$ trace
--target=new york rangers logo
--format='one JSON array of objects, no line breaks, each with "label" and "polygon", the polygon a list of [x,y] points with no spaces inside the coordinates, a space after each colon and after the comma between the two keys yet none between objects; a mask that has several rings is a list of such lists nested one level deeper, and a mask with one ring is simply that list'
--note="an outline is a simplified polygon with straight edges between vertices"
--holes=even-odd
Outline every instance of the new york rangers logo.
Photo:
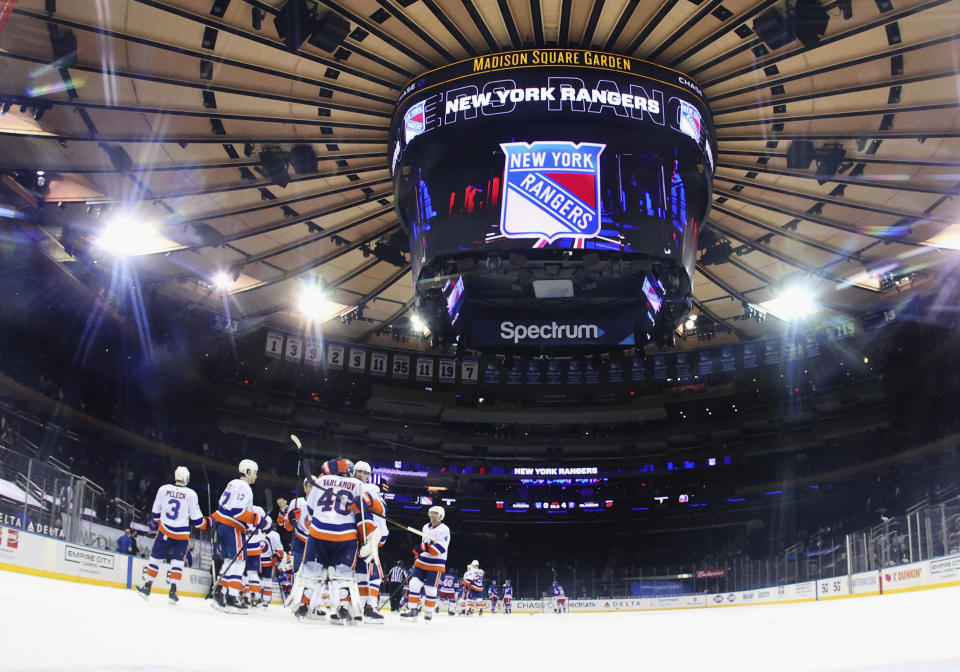
[{"label": "new york rangers logo", "polygon": [[424,132],[425,128],[425,101],[421,101],[412,106],[406,112],[404,116],[404,131],[405,135],[404,140],[406,145],[418,135]]},{"label": "new york rangers logo", "polygon": [[532,143],[515,142],[500,144],[505,154],[504,193],[501,209],[500,231],[507,238],[544,238],[549,243],[562,238],[592,238],[600,234],[600,155],[605,148],[605,144],[587,143],[576,144],[568,141],[537,141]]}]

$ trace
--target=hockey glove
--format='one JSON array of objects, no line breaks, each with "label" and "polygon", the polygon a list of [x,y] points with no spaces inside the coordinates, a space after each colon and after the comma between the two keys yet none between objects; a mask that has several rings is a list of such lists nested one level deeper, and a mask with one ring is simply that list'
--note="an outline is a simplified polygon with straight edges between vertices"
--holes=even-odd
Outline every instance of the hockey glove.
[{"label": "hockey glove", "polygon": [[265,516],[260,518],[256,524],[256,528],[260,530],[267,530],[270,526],[270,519]]}]

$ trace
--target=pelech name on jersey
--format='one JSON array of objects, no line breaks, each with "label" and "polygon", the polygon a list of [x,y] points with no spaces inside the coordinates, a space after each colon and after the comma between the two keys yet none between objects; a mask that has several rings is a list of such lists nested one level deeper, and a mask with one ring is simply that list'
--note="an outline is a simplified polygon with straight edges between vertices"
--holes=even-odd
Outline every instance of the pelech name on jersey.
[{"label": "pelech name on jersey", "polygon": [[186,497],[184,492],[178,490],[172,489],[167,489],[164,496],[176,499],[185,499]]}]

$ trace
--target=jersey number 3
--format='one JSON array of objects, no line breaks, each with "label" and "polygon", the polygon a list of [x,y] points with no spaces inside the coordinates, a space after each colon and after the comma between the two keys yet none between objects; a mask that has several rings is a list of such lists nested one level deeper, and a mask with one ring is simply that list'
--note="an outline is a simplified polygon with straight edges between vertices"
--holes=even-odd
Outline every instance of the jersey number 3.
[{"label": "jersey number 3", "polygon": [[176,520],[178,516],[181,503],[180,500],[171,498],[168,502],[169,509],[167,513],[167,518],[170,520]]}]

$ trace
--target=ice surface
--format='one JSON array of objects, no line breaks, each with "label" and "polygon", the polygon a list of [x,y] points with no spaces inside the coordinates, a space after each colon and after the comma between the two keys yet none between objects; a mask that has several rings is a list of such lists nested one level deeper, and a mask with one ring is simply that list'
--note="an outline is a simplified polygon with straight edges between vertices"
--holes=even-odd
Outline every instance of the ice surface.
[{"label": "ice surface", "polygon": [[183,597],[177,606],[168,606],[165,594],[154,594],[147,604],[132,591],[85,585],[0,571],[0,670],[139,672],[201,670],[266,671],[283,669],[340,672],[388,671],[455,672],[461,670],[555,672],[565,671],[594,672],[605,670],[682,671],[717,670],[756,671],[846,670],[886,672],[960,672],[960,640],[955,623],[960,587],[811,603],[607,614],[502,614],[468,617],[437,615],[432,623],[402,623],[391,613],[383,626],[340,627],[324,622],[297,623],[289,613],[274,605],[264,612],[242,617],[215,612],[205,600]]}]

